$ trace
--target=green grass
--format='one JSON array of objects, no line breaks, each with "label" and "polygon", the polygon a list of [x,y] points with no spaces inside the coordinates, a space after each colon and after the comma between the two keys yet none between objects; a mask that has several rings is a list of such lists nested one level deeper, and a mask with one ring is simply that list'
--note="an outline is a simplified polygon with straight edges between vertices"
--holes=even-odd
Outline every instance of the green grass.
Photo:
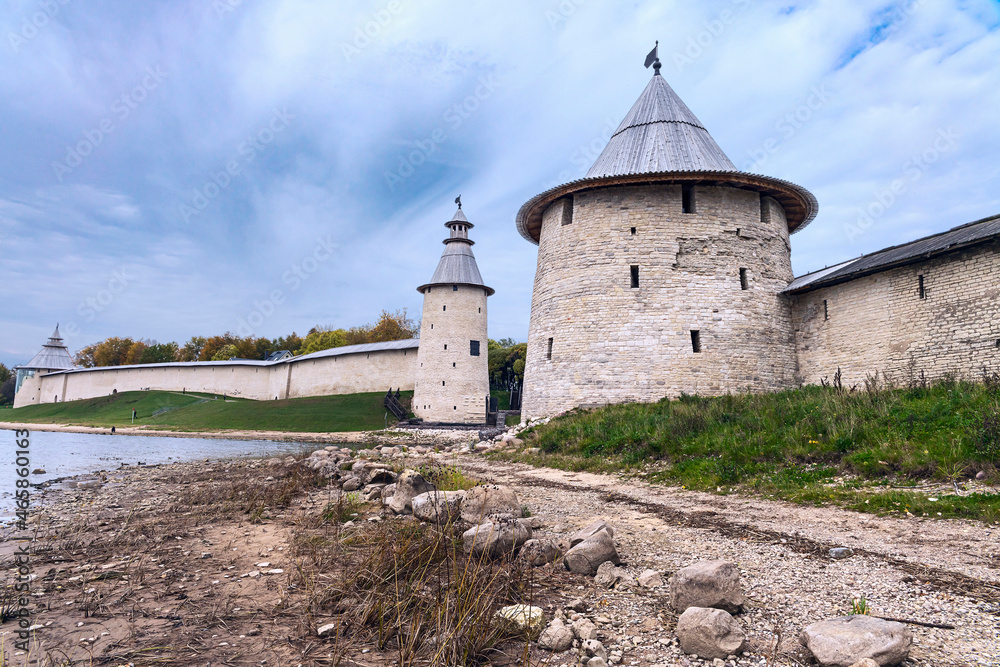
[{"label": "green grass", "polygon": [[[105,427],[130,425],[132,410],[137,410],[136,424],[173,430],[202,431],[233,429],[312,432],[353,431],[380,429],[386,425],[382,393],[370,393],[264,401],[231,398],[224,400],[214,395],[159,391],[125,392],[114,395],[71,402],[26,406],[10,413],[7,418],[30,423],[53,423]],[[413,392],[402,392],[403,405],[409,403]],[[390,414],[390,424],[394,421]]]},{"label": "green grass", "polygon": [[498,399],[498,410],[508,410],[510,407],[510,391],[505,390],[490,389],[490,397]]},{"label": "green grass", "polygon": [[1000,520],[1000,495],[961,496],[945,489],[932,494],[900,487],[969,481],[978,471],[984,471],[993,484],[1000,483],[1000,383],[995,379],[985,384],[946,381],[935,386],[850,393],[817,386],[776,393],[733,395],[715,398],[684,397],[652,404],[628,404],[571,413],[528,431],[529,445],[542,448],[541,456],[519,457],[553,466],[577,470],[637,472],[650,480],[720,493],[736,491],[806,503],[835,504],[863,511]]}]

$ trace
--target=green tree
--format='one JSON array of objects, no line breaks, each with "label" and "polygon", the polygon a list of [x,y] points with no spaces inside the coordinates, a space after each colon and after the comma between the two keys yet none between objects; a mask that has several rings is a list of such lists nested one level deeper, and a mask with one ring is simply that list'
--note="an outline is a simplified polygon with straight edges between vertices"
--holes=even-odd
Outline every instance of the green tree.
[{"label": "green tree", "polygon": [[488,369],[491,386],[495,388],[505,388],[511,384],[520,384],[523,380],[526,351],[526,343],[516,343],[511,339],[507,338],[499,341],[489,340],[488,345]]},{"label": "green tree", "polygon": [[144,364],[157,363],[167,363],[177,361],[180,353],[178,344],[176,342],[162,343],[151,341],[143,352],[139,362]]},{"label": "green tree", "polygon": [[225,361],[237,356],[238,352],[236,345],[232,344],[228,344],[218,349],[210,361]]},{"label": "green tree", "polygon": [[194,336],[181,348],[178,354],[178,360],[187,362],[199,360],[202,351],[207,341],[206,337]]},{"label": "green tree", "polygon": [[12,376],[12,373],[4,364],[0,363],[0,385],[4,382],[10,377]]},{"label": "green tree", "polygon": [[0,404],[13,403],[15,393],[16,377],[12,374],[0,384]]}]

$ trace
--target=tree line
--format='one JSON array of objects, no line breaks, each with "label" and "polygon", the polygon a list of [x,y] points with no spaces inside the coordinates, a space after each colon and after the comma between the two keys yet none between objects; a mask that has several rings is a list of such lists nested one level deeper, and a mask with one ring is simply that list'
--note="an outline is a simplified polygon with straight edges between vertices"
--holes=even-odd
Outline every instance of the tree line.
[{"label": "tree line", "polygon": [[148,339],[137,340],[127,337],[112,337],[85,347],[77,352],[74,361],[76,365],[85,368],[171,362],[208,361],[219,361],[237,358],[243,359],[262,360],[274,352],[286,350],[296,356],[341,346],[410,339],[419,336],[419,325],[407,317],[407,313],[404,309],[393,313],[383,310],[377,322],[344,329],[316,325],[303,338],[294,332],[286,336],[271,339],[253,336],[241,337],[229,332],[209,337],[194,336],[182,346],[175,342],[162,343]]}]

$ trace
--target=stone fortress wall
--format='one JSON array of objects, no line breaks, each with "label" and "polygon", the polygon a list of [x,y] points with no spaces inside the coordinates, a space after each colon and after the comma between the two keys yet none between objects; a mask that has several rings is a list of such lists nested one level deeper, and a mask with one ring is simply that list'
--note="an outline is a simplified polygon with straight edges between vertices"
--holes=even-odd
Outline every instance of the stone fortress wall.
[{"label": "stone fortress wall", "polygon": [[951,376],[968,379],[980,379],[984,368],[991,372],[1000,371],[1000,240],[982,244],[791,297],[800,383],[817,385],[824,378],[831,380],[840,367],[844,384],[864,386],[865,377],[877,371],[901,385],[920,378],[921,371],[928,380]]},{"label": "stone fortress wall", "polygon": [[236,360],[231,361],[158,364],[82,369],[35,375],[26,379],[15,397],[15,407],[106,396],[114,392],[138,391],[146,389],[211,393],[258,400],[271,400],[311,396],[386,391],[390,389],[413,390],[416,369],[418,340],[337,348],[278,362]]},{"label": "stone fortress wall", "polygon": [[682,213],[682,186],[674,183],[592,189],[554,202],[543,214],[529,333],[523,414],[529,418],[546,416],[579,406],[630,401],[653,401],[683,392],[714,395],[742,389],[773,390],[795,386],[796,363],[789,301],[780,294],[792,278],[786,218],[780,204],[756,192],[727,186],[692,186],[692,213]]},{"label": "stone fortress wall", "polygon": [[435,285],[424,290],[424,304],[421,325],[421,341],[417,361],[413,406],[413,414],[429,422],[458,423],[481,423],[485,420],[486,398],[489,394],[488,371],[487,294],[485,288],[468,285]]}]

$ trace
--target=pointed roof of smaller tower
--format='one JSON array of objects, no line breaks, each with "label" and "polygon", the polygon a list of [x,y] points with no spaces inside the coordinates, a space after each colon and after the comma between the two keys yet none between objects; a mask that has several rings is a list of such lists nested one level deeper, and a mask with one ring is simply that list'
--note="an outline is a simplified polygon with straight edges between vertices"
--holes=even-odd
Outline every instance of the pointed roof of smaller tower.
[{"label": "pointed roof of smaller tower", "polygon": [[455,200],[460,203],[452,219],[445,224],[451,231],[450,236],[443,241],[446,246],[430,282],[417,288],[422,293],[429,287],[440,285],[466,285],[483,287],[489,296],[495,293],[495,290],[485,285],[480,273],[471,247],[474,243],[468,236],[468,232],[474,225],[469,222],[461,208],[460,200]]},{"label": "pointed roof of smaller tower", "polygon": [[37,354],[26,364],[16,367],[21,369],[32,370],[46,370],[71,369],[75,367],[71,354],[60,335],[58,323],[52,335]]},{"label": "pointed roof of smaller tower", "polygon": [[675,171],[737,171],[737,169],[700,122],[659,73],[658,69],[587,174],[586,178]]}]

